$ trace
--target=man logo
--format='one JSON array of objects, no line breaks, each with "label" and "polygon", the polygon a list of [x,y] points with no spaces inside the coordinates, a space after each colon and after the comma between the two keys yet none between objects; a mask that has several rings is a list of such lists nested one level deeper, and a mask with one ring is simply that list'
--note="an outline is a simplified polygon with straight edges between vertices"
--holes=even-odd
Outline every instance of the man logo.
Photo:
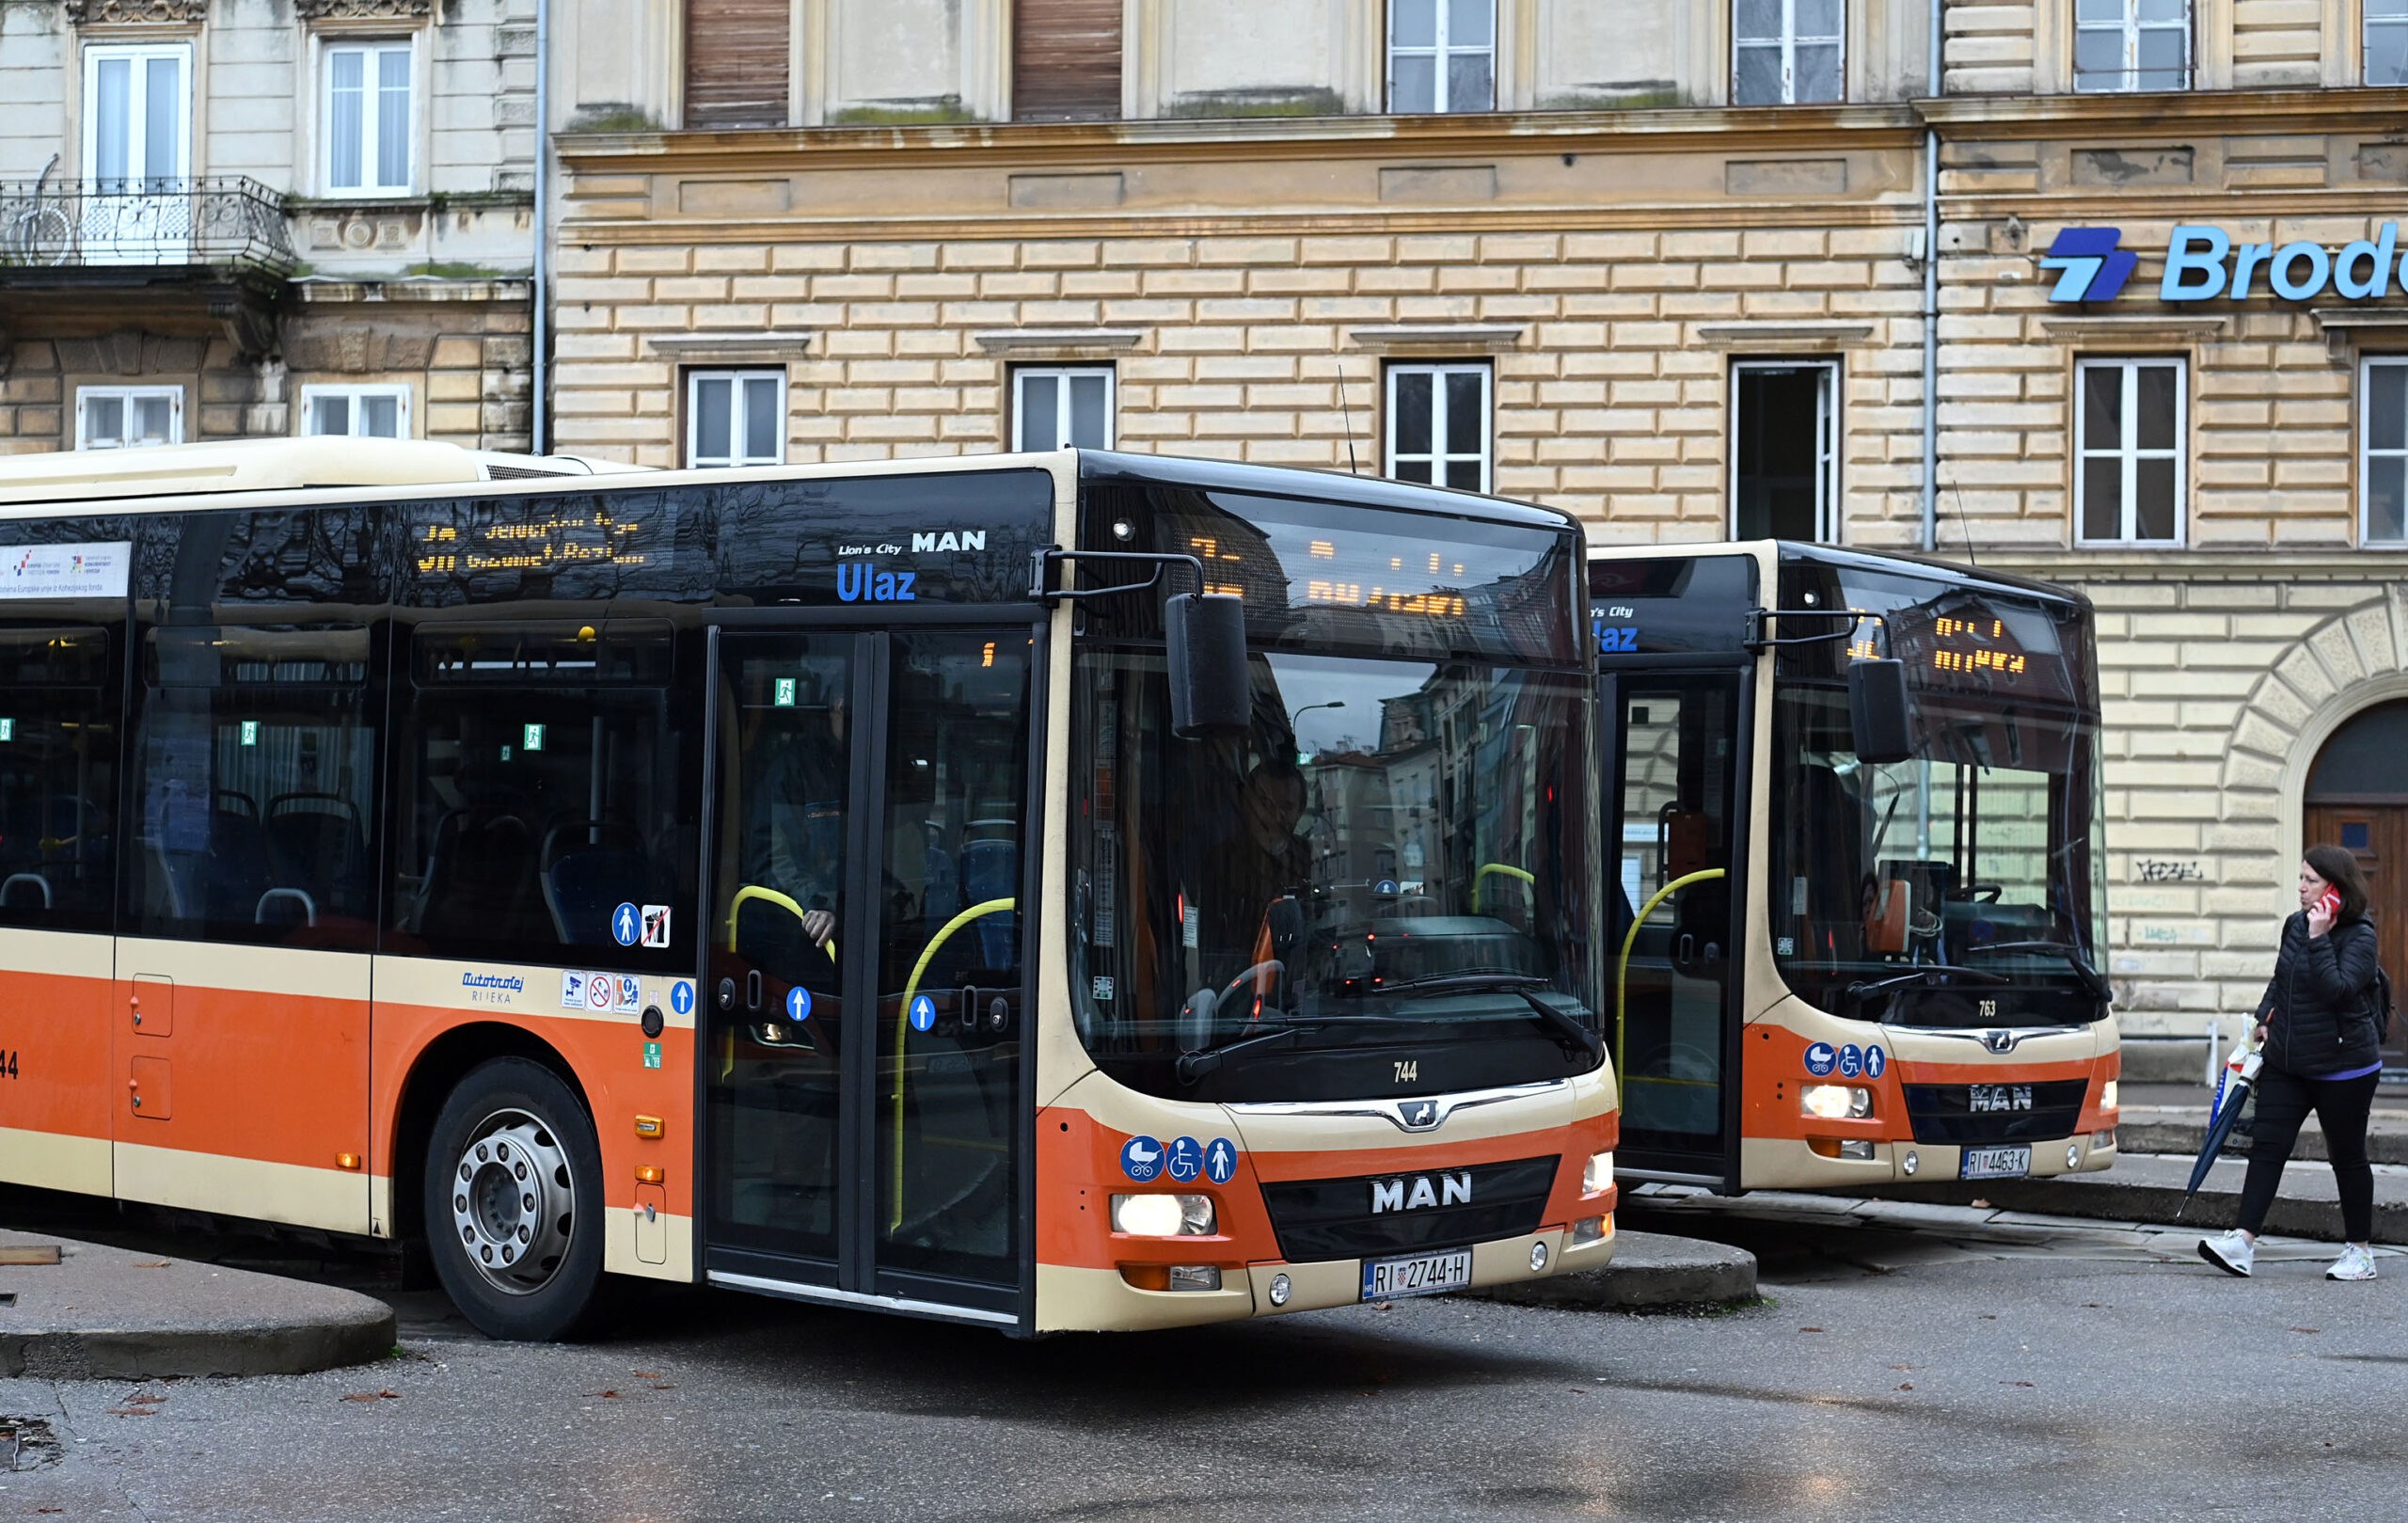
[{"label": "man logo", "polygon": [[913,532],[911,549],[916,553],[981,550],[986,548],[986,531],[946,531],[940,532]]},{"label": "man logo", "polygon": [[2021,1040],[2021,1033],[2009,1029],[1994,1029],[1984,1032],[1980,1039],[1984,1047],[1992,1054],[2003,1055],[2012,1053]]},{"label": "man logo", "polygon": [[1434,1101],[1404,1102],[1398,1109],[1403,1125],[1407,1130],[1423,1130],[1434,1125],[1437,1119],[1437,1106]]},{"label": "man logo", "polygon": [[2056,302],[2109,301],[2119,293],[2137,265],[2137,254],[2118,248],[2120,230],[2112,228],[2069,228],[2060,230],[2038,267],[2062,271],[2048,299]]},{"label": "man logo", "polygon": [[1469,1203],[1471,1199],[1471,1180],[1468,1171],[1434,1176],[1420,1176],[1370,1182],[1370,1209],[1372,1214]]}]

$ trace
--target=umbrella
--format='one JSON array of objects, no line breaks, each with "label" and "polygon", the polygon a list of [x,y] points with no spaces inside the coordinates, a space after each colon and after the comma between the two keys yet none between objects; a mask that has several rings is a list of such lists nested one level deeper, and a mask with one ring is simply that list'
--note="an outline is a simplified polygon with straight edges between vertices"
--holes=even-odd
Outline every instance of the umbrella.
[{"label": "umbrella", "polygon": [[2187,1206],[2204,1182],[2233,1129],[2244,1103],[2262,1066],[2262,1055],[2248,1046],[2245,1038],[2226,1065],[2204,1144],[2193,1169],[2178,1216]]}]

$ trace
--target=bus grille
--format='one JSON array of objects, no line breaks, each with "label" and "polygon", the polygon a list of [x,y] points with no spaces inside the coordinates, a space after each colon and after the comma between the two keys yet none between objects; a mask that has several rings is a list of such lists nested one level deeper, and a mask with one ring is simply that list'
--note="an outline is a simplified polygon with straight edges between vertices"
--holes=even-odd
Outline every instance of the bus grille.
[{"label": "bus grille", "polygon": [[[1292,1262],[1367,1257],[1508,1238],[1534,1231],[1539,1226],[1561,1160],[1557,1156],[1453,1168],[1435,1167],[1399,1174],[1264,1184],[1263,1195],[1284,1258]],[[1435,1203],[1415,1205],[1423,1181]]]},{"label": "bus grille", "polygon": [[[1903,1090],[1915,1141],[1925,1143],[1983,1143],[2047,1140],[2068,1136],[2075,1131],[2088,1081],[2078,1080],[1973,1085],[1905,1085]],[[2004,1100],[2009,1108],[1975,1108],[1975,1090],[1986,1091],[1989,1105]],[[2028,1108],[2021,1103],[2028,1092]]]}]

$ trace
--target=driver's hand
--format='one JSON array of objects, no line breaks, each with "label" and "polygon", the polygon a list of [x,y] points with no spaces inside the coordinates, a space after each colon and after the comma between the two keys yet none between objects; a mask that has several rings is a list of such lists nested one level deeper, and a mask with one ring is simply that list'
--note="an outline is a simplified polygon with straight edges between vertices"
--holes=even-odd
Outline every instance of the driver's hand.
[{"label": "driver's hand", "polygon": [[804,912],[801,922],[806,936],[814,943],[824,946],[832,941],[838,922],[833,912],[824,910],[815,910]]}]

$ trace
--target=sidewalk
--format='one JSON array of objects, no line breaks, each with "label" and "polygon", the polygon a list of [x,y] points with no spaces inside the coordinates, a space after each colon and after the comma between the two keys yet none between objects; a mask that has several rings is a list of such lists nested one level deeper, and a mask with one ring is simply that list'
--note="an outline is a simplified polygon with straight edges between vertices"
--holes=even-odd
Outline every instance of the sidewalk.
[{"label": "sidewalk", "polygon": [[1624,1230],[1617,1232],[1612,1261],[1604,1267],[1459,1293],[1469,1297],[1519,1304],[1586,1309],[1720,1306],[1753,1301],[1757,1294],[1757,1261],[1753,1254],[1737,1247],[1694,1238]]},{"label": "sidewalk", "polygon": [[[2134,1086],[2124,1091],[2117,1132],[2119,1149],[2128,1153],[2180,1155],[2194,1158],[2204,1143],[2212,1092],[2201,1086]],[[2368,1128],[2368,1157],[2377,1164],[2408,1165],[2408,1095],[2394,1089],[2379,1092]],[[2291,1157],[2321,1162],[2326,1158],[2321,1126],[2312,1117],[2303,1128]],[[2238,1134],[2228,1142],[2226,1150],[2244,1157],[2250,1149],[2250,1138]]]},{"label": "sidewalk", "polygon": [[138,1379],[180,1375],[298,1373],[381,1358],[395,1345],[395,1313],[384,1303],[353,1292],[170,1257],[163,1258],[55,1236],[0,1229],[0,1377]]}]

